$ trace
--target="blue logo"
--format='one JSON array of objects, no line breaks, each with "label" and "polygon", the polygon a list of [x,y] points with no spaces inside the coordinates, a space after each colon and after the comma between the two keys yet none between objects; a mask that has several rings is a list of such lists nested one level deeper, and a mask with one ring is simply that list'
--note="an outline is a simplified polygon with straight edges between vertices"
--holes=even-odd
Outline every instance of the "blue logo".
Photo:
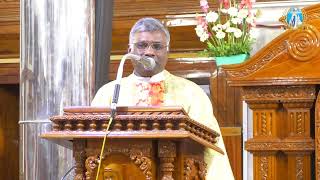
[{"label": "blue logo", "polygon": [[304,18],[303,11],[302,13],[301,9],[297,8],[290,8],[287,13],[285,21],[289,28],[298,28],[303,22]]}]

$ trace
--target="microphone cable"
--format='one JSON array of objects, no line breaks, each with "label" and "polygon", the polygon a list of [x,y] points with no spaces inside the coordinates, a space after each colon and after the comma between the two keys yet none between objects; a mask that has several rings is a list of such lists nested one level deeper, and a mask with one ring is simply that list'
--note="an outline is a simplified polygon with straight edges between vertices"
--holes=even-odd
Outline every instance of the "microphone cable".
[{"label": "microphone cable", "polygon": [[120,89],[121,80],[123,72],[123,68],[125,60],[129,57],[130,57],[131,54],[127,54],[123,56],[121,60],[118,68],[115,87],[112,100],[111,107],[110,117],[107,128],[105,130],[102,147],[100,151],[100,154],[98,168],[95,180],[98,180],[99,176],[100,169],[102,160],[102,158],[104,151],[107,137],[110,132],[109,129],[114,118],[116,114],[116,108],[118,101]]},{"label": "microphone cable", "polygon": [[[65,174],[61,179],[62,180],[66,180],[66,179],[69,175],[76,167],[75,165],[71,167]],[[74,179],[74,174],[73,177]]]},{"label": "microphone cable", "polygon": [[101,165],[102,159],[103,154],[106,141],[107,136],[110,132],[110,131],[108,132],[109,129],[113,120],[113,119],[112,115],[109,120],[105,135],[104,136],[102,147],[100,152],[99,161],[98,168],[96,176],[96,179],[94,180],[98,180],[99,176],[100,169]]}]

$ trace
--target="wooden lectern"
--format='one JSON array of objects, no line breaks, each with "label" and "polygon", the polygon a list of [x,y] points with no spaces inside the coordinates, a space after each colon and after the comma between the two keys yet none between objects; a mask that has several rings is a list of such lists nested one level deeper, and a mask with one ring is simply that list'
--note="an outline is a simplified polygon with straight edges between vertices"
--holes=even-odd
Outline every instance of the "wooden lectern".
[{"label": "wooden lectern", "polygon": [[[206,165],[204,161],[203,151],[205,147],[211,148],[223,154],[223,150],[214,145],[219,134],[207,127],[189,118],[187,114],[182,108],[178,107],[145,108],[139,107],[118,107],[117,113],[107,134],[106,146],[104,150],[100,172],[99,179],[135,180],[142,179],[205,179],[206,173]],[[64,109],[64,114],[60,116],[54,116],[49,119],[52,121],[52,131],[42,134],[42,137],[55,140],[60,139],[69,140],[73,140],[73,152],[76,163],[76,180],[91,180],[95,179],[98,166],[99,157],[102,145],[102,141],[110,118],[110,109],[104,108],[82,107],[72,107]]]}]

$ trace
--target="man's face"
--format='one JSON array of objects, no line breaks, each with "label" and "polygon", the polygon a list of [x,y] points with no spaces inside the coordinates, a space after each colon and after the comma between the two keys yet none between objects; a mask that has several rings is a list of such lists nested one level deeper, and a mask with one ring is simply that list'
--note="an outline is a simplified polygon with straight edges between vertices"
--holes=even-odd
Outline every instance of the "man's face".
[{"label": "man's face", "polygon": [[149,70],[145,69],[141,63],[137,63],[136,61],[132,61],[132,63],[134,67],[134,71],[136,75],[144,77],[150,77],[160,72],[165,68],[168,58],[168,53],[167,48],[166,37],[164,33],[160,31],[156,31],[152,32],[139,32],[134,35],[133,41],[133,45],[130,45],[128,51],[131,53],[141,56],[145,56],[152,57],[155,61],[156,65],[153,69]]}]

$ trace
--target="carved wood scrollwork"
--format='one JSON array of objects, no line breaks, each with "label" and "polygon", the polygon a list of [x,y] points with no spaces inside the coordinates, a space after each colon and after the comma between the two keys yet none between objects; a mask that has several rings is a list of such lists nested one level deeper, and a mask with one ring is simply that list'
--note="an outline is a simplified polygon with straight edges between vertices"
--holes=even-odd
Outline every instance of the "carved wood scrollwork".
[{"label": "carved wood scrollwork", "polygon": [[306,113],[304,112],[305,113],[300,112],[296,112],[296,133],[299,134],[303,134],[305,131],[303,124],[303,122],[304,122],[302,117],[306,117]]},{"label": "carved wood scrollwork", "polygon": [[191,180],[196,179],[205,180],[206,175],[207,173],[206,168],[207,166],[205,162],[201,160],[197,160],[193,158],[186,158],[184,162],[184,179],[187,180]]},{"label": "carved wood scrollwork", "polygon": [[92,180],[92,178],[96,176],[98,164],[98,156],[94,155],[96,156],[90,156],[86,159],[85,164],[86,170],[87,170],[85,174],[86,174],[86,180]]},{"label": "carved wood scrollwork", "polygon": [[299,61],[306,61],[310,60],[315,57],[318,53],[320,49],[320,33],[317,29],[317,28],[311,25],[307,24],[305,25],[304,25],[300,28],[296,30],[289,36],[288,43],[288,51],[291,56],[295,59]]},{"label": "carved wood scrollwork", "polygon": [[263,180],[267,180],[268,178],[269,165],[268,164],[268,158],[266,156],[262,156],[261,158],[260,156],[260,167],[261,179]]},{"label": "carved wood scrollwork", "polygon": [[261,103],[265,103],[263,102],[267,100],[270,101],[274,100],[286,102],[287,100],[291,102],[300,101],[302,102],[308,100],[314,100],[316,91],[315,90],[315,86],[269,86],[271,87],[266,86],[262,86],[260,87],[243,87],[244,99],[247,101],[253,101],[257,100]]},{"label": "carved wood scrollwork", "polygon": [[303,156],[297,156],[296,159],[296,180],[303,180],[304,178],[303,165],[304,165],[303,161],[303,159],[304,161]]},{"label": "carved wood scrollwork", "polygon": [[[266,112],[262,112],[260,113],[255,113],[259,115],[256,116],[261,118],[258,119],[260,119],[261,127],[261,131],[259,135],[260,136],[268,136],[272,134],[271,132],[271,128],[273,128],[268,124],[272,124],[267,122],[272,120],[272,113],[268,113],[268,116],[267,115],[267,113]],[[269,117],[270,118],[266,118],[268,117]]]},{"label": "carved wood scrollwork", "polygon": [[291,142],[283,140],[276,142],[277,141],[263,142],[251,141],[247,141],[245,145],[246,146],[246,150],[251,151],[294,151],[313,151],[314,149],[314,144],[313,140],[309,139],[302,139],[299,141],[295,142]]},{"label": "carved wood scrollwork", "polygon": [[143,156],[142,152],[141,151],[131,150],[129,154],[130,159],[136,164],[145,175],[147,180],[151,180],[152,179],[152,175],[151,170],[152,164],[150,158]]},{"label": "carved wood scrollwork", "polygon": [[308,21],[316,19],[320,19],[320,13],[315,11],[315,13],[309,14],[306,16],[306,21]]},{"label": "carved wood scrollwork", "polygon": [[[111,147],[106,149],[102,159],[104,159],[111,154],[116,153],[124,154],[125,155],[129,157],[132,162],[137,166],[138,166],[145,176],[147,180],[151,180],[152,178],[152,174],[151,169],[152,171],[152,166],[151,159],[146,156],[150,156],[151,148],[150,146],[144,145],[145,146],[139,145],[133,145],[129,147],[120,146],[118,147]],[[96,173],[98,165],[98,157],[99,156],[95,155],[93,156],[89,156],[86,161],[86,170],[87,168],[86,176],[89,177],[95,177],[95,173]],[[94,152],[94,154],[98,154],[100,153],[94,150],[88,149],[87,150],[87,151]]]},{"label": "carved wood scrollwork", "polygon": [[244,77],[256,71],[262,67],[273,59],[277,56],[284,52],[286,52],[287,48],[287,44],[284,40],[283,42],[269,50],[268,53],[264,54],[261,60],[257,61],[258,62],[253,63],[246,68],[240,71],[229,71],[227,72],[229,76],[234,77]]}]

